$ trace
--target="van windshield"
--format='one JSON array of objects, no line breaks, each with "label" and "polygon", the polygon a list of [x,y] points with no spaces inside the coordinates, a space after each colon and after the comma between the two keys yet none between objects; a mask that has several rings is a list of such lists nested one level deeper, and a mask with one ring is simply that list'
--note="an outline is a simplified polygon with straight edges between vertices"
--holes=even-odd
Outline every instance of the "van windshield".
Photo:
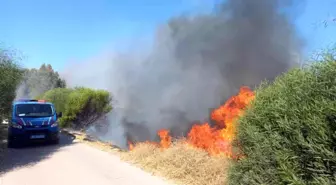
[{"label": "van windshield", "polygon": [[50,104],[17,104],[16,107],[16,116],[23,117],[49,117],[53,115],[53,110]]}]

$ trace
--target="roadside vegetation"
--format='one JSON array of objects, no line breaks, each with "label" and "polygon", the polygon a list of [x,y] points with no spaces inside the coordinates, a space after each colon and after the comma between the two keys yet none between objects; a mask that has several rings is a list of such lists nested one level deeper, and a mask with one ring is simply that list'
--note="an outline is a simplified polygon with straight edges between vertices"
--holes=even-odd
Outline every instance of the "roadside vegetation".
[{"label": "roadside vegetation", "polygon": [[321,56],[310,65],[300,69],[293,69],[277,78],[274,82],[262,83],[255,92],[256,96],[252,103],[238,122],[236,141],[244,157],[238,160],[234,160],[223,157],[212,157],[203,151],[190,147],[180,139],[167,149],[163,150],[150,143],[142,143],[135,145],[132,151],[123,153],[122,158],[135,164],[150,172],[163,176],[180,184],[200,185],[235,184],[330,184],[336,184],[336,81],[336,64],[335,55],[329,53]]},{"label": "roadside vegetation", "polygon": [[330,54],[324,55],[313,64],[302,69],[294,69],[287,73],[279,77],[272,83],[263,83],[256,92],[256,99],[251,107],[240,120],[238,131],[237,140],[242,144],[242,150],[246,157],[233,165],[230,174],[229,184],[324,184],[336,184],[336,77],[336,61],[334,55]]},{"label": "roadside vegetation", "polygon": [[0,93],[0,120],[1,120],[9,116],[12,101],[15,99],[16,95],[16,89],[18,85],[21,81],[23,76],[23,70],[19,65],[12,53],[0,49]]},{"label": "roadside vegetation", "polygon": [[[0,49],[0,105],[0,124],[5,119],[7,119],[10,114],[11,106],[12,101],[15,99],[15,95],[16,89],[18,85],[22,79],[23,75],[23,70],[18,63],[15,57],[10,52]],[[7,126],[1,124],[0,127],[0,165],[2,161],[2,156],[6,148],[5,140],[7,136]]]},{"label": "roadside vegetation", "polygon": [[108,91],[102,90],[96,90],[88,88],[80,87],[74,88],[56,88],[48,91],[37,97],[54,103],[57,111],[63,113],[63,117],[59,120],[61,128],[72,128],[76,130],[80,130],[84,131],[91,126],[105,123],[104,120],[106,114],[112,110],[112,105],[111,103],[112,97]]}]

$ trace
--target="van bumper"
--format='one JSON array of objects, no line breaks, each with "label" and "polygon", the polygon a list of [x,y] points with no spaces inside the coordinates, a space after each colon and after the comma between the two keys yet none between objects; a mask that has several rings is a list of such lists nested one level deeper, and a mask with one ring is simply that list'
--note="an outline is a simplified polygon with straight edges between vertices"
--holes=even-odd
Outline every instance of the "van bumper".
[{"label": "van bumper", "polygon": [[59,140],[60,136],[59,129],[33,129],[29,130],[27,129],[23,129],[9,128],[8,137],[8,139],[12,140],[12,141],[20,143],[24,143],[38,141],[55,141]]}]

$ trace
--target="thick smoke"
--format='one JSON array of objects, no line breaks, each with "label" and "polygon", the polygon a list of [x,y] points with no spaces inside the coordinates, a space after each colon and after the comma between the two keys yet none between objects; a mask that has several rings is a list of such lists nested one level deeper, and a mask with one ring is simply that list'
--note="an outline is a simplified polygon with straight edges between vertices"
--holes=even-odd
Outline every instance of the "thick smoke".
[{"label": "thick smoke", "polygon": [[96,87],[100,81],[99,88],[107,89],[113,93],[115,98],[115,109],[109,117],[110,129],[103,137],[112,141],[121,146],[126,146],[126,140],[138,141],[155,139],[157,130],[163,128],[170,129],[175,136],[185,135],[194,121],[203,121],[207,119],[210,111],[238,91],[240,86],[247,85],[253,88],[263,80],[270,80],[297,64],[295,55],[299,54],[301,42],[288,16],[295,5],[293,1],[268,0],[228,0],[216,8],[213,13],[206,15],[175,17],[159,27],[155,36],[154,42],[149,50],[139,52],[139,48],[143,48],[143,44],[138,44],[133,52],[118,54],[101,59],[88,62],[74,73],[74,68],[69,68],[70,72],[65,73],[69,84]]}]

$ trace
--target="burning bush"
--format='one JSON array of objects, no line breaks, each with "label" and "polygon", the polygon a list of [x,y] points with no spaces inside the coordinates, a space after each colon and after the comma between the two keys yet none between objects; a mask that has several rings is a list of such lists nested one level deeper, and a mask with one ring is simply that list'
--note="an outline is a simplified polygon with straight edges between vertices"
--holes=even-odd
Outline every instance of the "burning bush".
[{"label": "burning bush", "polygon": [[229,184],[336,184],[336,123],[335,119],[336,113],[336,60],[329,55],[326,59],[303,69],[295,69],[279,77],[271,84],[263,84],[256,92],[256,97],[252,107],[245,112],[244,116],[239,121],[237,140],[242,145],[242,151],[246,157],[234,164],[231,170],[229,178]]}]

